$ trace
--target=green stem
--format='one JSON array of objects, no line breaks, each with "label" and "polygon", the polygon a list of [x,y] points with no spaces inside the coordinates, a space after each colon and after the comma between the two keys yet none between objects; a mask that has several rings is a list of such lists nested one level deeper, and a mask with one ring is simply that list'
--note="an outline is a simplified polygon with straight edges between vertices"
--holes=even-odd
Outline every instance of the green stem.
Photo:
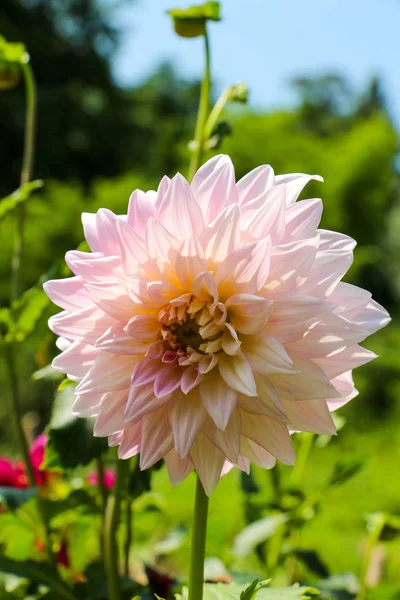
[{"label": "green stem", "polygon": [[130,559],[130,551],[132,543],[133,536],[132,523],[133,514],[132,507],[132,503],[128,495],[126,506],[126,537],[124,551],[124,573],[126,577],[129,577]]},{"label": "green stem", "polygon": [[104,463],[102,458],[98,458],[96,461],[97,472],[98,482],[98,487],[101,499],[101,519],[100,542],[100,554],[103,559],[104,555],[104,541],[103,537],[105,520],[105,515],[108,493],[105,484],[104,478],[105,472],[104,467]]},{"label": "green stem", "polygon": [[109,596],[109,600],[121,600],[118,548],[117,535],[118,527],[120,522],[121,504],[124,488],[128,462],[123,460],[117,460],[116,479],[112,493],[108,497],[105,517],[104,532],[104,557],[107,574]]},{"label": "green stem", "polygon": [[192,535],[191,558],[189,582],[189,600],[202,600],[203,596],[204,572],[206,537],[207,526],[208,506],[209,499],[205,492],[200,480],[197,476],[195,504]]},{"label": "green stem", "polygon": [[201,164],[204,147],[204,131],[210,104],[211,73],[210,70],[210,49],[208,35],[206,30],[204,35],[205,47],[205,68],[204,75],[201,87],[199,106],[195,130],[195,147],[192,154],[188,174],[188,180],[191,181]]},{"label": "green stem", "polygon": [[209,115],[205,125],[204,132],[203,141],[207,141],[211,136],[214,130],[220,116],[229,98],[230,86],[224,90],[212,109]]},{"label": "green stem", "polygon": [[360,579],[360,586],[358,595],[356,600],[365,600],[368,584],[367,579],[369,567],[371,561],[372,553],[375,547],[379,540],[381,534],[386,522],[386,517],[382,514],[371,531],[368,538],[367,545],[364,557],[361,568]]},{"label": "green stem", "polygon": [[307,462],[312,446],[314,438],[314,434],[312,433],[305,432],[301,434],[299,447],[297,453],[296,463],[293,468],[291,475],[291,482],[296,485],[299,485],[301,481],[304,474]]},{"label": "green stem", "polygon": [[[36,123],[36,88],[35,81],[32,69],[28,63],[21,66],[24,79],[26,94],[26,108],[25,129],[24,148],[20,182],[20,188],[30,182],[33,167]],[[23,202],[17,209],[18,213],[17,228],[14,244],[12,263],[11,284],[11,301],[16,300],[19,296],[20,288],[21,265],[23,249],[24,230],[26,210]]]}]

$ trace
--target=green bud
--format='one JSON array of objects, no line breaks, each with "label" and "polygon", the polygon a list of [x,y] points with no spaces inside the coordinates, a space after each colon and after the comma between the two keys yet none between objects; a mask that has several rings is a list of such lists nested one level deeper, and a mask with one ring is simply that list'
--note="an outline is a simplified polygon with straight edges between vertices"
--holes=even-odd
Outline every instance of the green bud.
[{"label": "green bud", "polygon": [[217,21],[221,20],[220,13],[220,7],[219,2],[214,1],[210,1],[200,5],[195,5],[185,9],[173,9],[166,12],[172,17],[176,33],[182,37],[191,38],[197,37],[205,34],[206,28],[206,23],[208,20]]},{"label": "green bud", "polygon": [[29,56],[23,44],[17,43],[10,43],[2,36],[0,36],[0,90],[6,90],[14,87],[19,83],[20,77],[20,65],[29,62]]},{"label": "green bud", "polygon": [[0,90],[5,90],[10,89],[14,87],[19,84],[20,78],[20,71],[19,67],[15,64],[11,63],[7,63],[3,61],[0,61]]},{"label": "green bud", "polygon": [[241,83],[238,83],[233,85],[228,88],[228,102],[239,102],[244,104],[247,103],[248,97],[248,89],[246,85]]}]

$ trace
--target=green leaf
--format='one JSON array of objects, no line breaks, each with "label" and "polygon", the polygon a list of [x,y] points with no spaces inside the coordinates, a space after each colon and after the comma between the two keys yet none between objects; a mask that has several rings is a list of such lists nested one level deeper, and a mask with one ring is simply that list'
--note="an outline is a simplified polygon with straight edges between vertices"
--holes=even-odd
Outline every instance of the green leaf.
[{"label": "green leaf", "polygon": [[176,33],[182,37],[191,38],[200,36],[205,34],[206,28],[206,23],[208,20],[217,21],[221,20],[220,13],[220,7],[219,2],[214,1],[210,1],[200,5],[195,5],[185,9],[173,9],[166,12],[172,17]]},{"label": "green leaf", "polygon": [[65,585],[59,578],[57,573],[53,568],[46,564],[33,561],[16,561],[1,555],[0,556],[0,571],[13,574],[47,586],[54,592],[58,593],[60,599],[70,600],[74,600],[74,597]]},{"label": "green leaf", "polygon": [[269,578],[268,580],[256,579],[240,593],[240,600],[254,600],[255,597],[260,590],[268,586],[271,580]]},{"label": "green leaf", "polygon": [[[237,583],[232,583],[226,584],[222,583],[212,584],[205,584],[203,588],[203,600],[241,600],[242,594],[253,593],[252,598],[256,597],[259,600],[307,600],[319,594],[318,590],[311,587],[301,586],[297,584],[290,587],[277,588],[269,587],[264,587],[269,583],[258,579],[243,590],[243,586]],[[175,595],[177,600],[188,600],[188,590],[185,586],[180,593]],[[251,587],[255,584],[255,589]]]},{"label": "green leaf", "polygon": [[235,555],[239,557],[244,557],[251,553],[260,543],[264,542],[273,536],[277,529],[280,526],[288,521],[288,516],[283,513],[282,514],[269,516],[253,522],[241,531],[235,538],[233,550]]},{"label": "green leaf", "polygon": [[295,556],[299,560],[311,571],[321,577],[329,577],[329,570],[316,551],[312,550],[302,549],[293,549],[288,553]]},{"label": "green leaf", "polygon": [[341,485],[346,482],[357,474],[361,470],[364,465],[365,459],[358,457],[345,457],[337,462],[328,484],[329,488],[336,485]]},{"label": "green leaf", "polygon": [[32,333],[43,314],[45,309],[49,306],[50,301],[43,290],[41,286],[38,285],[29,289],[19,298],[10,305],[10,314],[12,318],[9,329],[4,338],[5,343],[16,342],[22,342]]},{"label": "green leaf", "polygon": [[73,418],[74,419],[59,428],[48,428],[46,432],[48,436],[48,441],[46,448],[44,462],[41,469],[50,470],[61,471],[87,465],[93,460],[101,456],[107,449],[107,439],[94,437],[90,420]]},{"label": "green leaf", "polygon": [[0,221],[3,219],[20,204],[26,201],[31,196],[32,192],[42,187],[44,182],[40,180],[34,180],[25,185],[18,189],[10,195],[0,200]]},{"label": "green leaf", "polygon": [[0,504],[2,500],[10,509],[14,510],[18,508],[24,504],[37,494],[39,488],[35,487],[31,487],[26,489],[20,489],[8,487],[0,487]]}]

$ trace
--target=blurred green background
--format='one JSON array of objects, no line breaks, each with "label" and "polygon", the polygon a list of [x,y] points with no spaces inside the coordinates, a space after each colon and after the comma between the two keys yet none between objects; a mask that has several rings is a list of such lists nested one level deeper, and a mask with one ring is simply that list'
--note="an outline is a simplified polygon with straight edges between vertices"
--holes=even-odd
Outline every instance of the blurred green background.
[{"label": "blurred green background", "polygon": [[[238,178],[261,163],[271,163],[277,173],[294,172],[319,173],[326,182],[309,184],[304,197],[322,196],[325,205],[322,227],[342,231],[358,240],[354,263],[345,279],[372,291],[375,299],[388,309],[394,321],[365,344],[381,357],[355,373],[355,382],[361,394],[340,412],[348,421],[338,437],[324,448],[313,447],[304,481],[311,491],[317,489],[339,456],[365,457],[364,469],[354,479],[325,496],[320,512],[305,530],[303,544],[316,548],[334,572],[358,570],[365,531],[364,514],[380,510],[400,514],[400,436],[398,432],[400,379],[400,323],[398,313],[400,289],[400,194],[398,136],[378,76],[358,92],[345,77],[328,72],[312,77],[298,73],[292,83],[296,90],[297,103],[293,109],[266,111],[245,106],[229,108],[225,116],[232,130],[217,150],[231,155]],[[192,134],[198,101],[199,81],[182,79],[177,68],[163,63],[132,89],[118,87],[111,74],[110,63],[118,46],[119,31],[109,25],[108,12],[114,3],[93,0],[37,1],[0,0],[0,33],[11,41],[24,41],[31,55],[39,89],[37,151],[35,177],[45,178],[46,186],[29,201],[23,271],[24,289],[33,285],[65,252],[82,242],[81,212],[107,207],[118,213],[125,212],[129,196],[135,188],[153,189],[163,174],[186,173],[188,159],[187,144]],[[21,351],[20,364],[24,405],[37,432],[47,423],[55,386],[49,381],[33,381],[30,374],[49,363],[55,353],[54,340],[43,318]],[[24,95],[22,86],[0,94],[0,198],[18,187],[23,134]],[[233,539],[243,526],[246,500],[240,491],[238,475],[231,474],[222,481],[213,499],[208,551],[229,564]],[[147,543],[151,530],[160,540],[171,525],[189,524],[191,509],[191,479],[177,490],[170,491],[163,470],[156,474],[155,493],[161,496],[165,511],[139,514],[137,537]],[[12,215],[0,224],[0,306],[8,304],[14,219]],[[0,453],[15,456],[16,446],[7,411],[8,382],[2,363],[0,367]],[[400,574],[400,544],[394,541],[388,545],[386,580],[395,584]],[[256,471],[257,482],[263,482],[260,502],[271,493],[269,475]],[[186,546],[173,555],[173,569],[179,572],[186,559]],[[251,561],[245,565],[248,570],[258,570]]]}]

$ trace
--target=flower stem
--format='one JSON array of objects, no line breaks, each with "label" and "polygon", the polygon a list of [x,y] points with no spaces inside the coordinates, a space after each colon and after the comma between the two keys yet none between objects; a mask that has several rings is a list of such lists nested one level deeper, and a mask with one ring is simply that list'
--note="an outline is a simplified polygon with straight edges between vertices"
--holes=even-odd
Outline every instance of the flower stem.
[{"label": "flower stem", "polygon": [[301,435],[299,447],[297,453],[296,462],[292,470],[291,477],[291,482],[296,485],[299,485],[302,479],[305,469],[307,462],[312,446],[315,435],[312,433],[307,432],[303,432]]},{"label": "flower stem", "polygon": [[204,130],[207,118],[209,112],[211,80],[210,63],[210,48],[208,34],[206,29],[204,36],[205,48],[205,68],[204,75],[201,87],[199,106],[195,130],[195,147],[192,154],[188,174],[188,181],[192,180],[196,172],[201,165],[202,158],[204,147]]},{"label": "flower stem", "polygon": [[358,594],[356,600],[365,600],[368,584],[368,573],[373,550],[378,542],[381,534],[386,522],[386,517],[383,513],[377,520],[374,527],[370,531],[360,573],[360,585]]},{"label": "flower stem", "polygon": [[133,516],[132,503],[128,493],[128,496],[126,506],[126,535],[124,551],[124,573],[126,577],[129,577],[130,559],[130,551],[133,539],[132,520]]},{"label": "flower stem", "polygon": [[202,600],[203,595],[204,573],[205,547],[206,543],[207,518],[208,514],[208,497],[205,492],[201,482],[197,475],[195,504],[192,535],[191,560],[189,582],[189,600]]},{"label": "flower stem", "polygon": [[109,596],[109,600],[121,600],[118,548],[117,537],[118,526],[120,521],[121,505],[127,470],[128,461],[117,460],[116,479],[113,490],[113,493],[109,495],[107,502],[104,529],[104,557],[107,574]]},{"label": "flower stem", "polygon": [[104,541],[103,537],[104,533],[105,515],[107,500],[108,495],[104,480],[105,471],[104,470],[104,463],[102,458],[98,458],[96,461],[97,472],[98,482],[98,487],[101,499],[101,520],[100,543],[100,554],[103,559],[104,553]]}]

